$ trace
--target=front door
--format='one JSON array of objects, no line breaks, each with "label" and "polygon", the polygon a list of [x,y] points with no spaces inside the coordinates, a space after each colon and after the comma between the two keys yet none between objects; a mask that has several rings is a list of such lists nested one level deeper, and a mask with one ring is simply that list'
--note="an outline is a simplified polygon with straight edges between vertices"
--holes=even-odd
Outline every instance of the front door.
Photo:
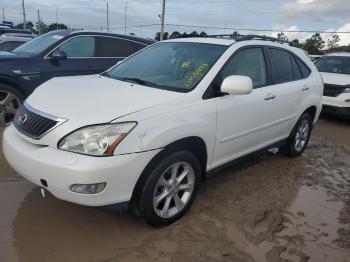
[{"label": "front door", "polygon": [[223,79],[231,75],[243,75],[252,78],[254,88],[252,93],[247,95],[228,95],[217,98],[217,130],[215,150],[212,166],[215,167],[257,150],[272,143],[280,138],[281,134],[277,124],[283,112],[279,111],[284,107],[276,94],[276,87],[271,84],[271,80],[269,76],[267,62],[267,53],[263,47],[258,47],[254,46],[238,50],[231,58],[220,73],[220,78]]},{"label": "front door", "polygon": [[62,44],[57,49],[66,53],[67,59],[57,60],[50,59],[50,54],[43,59],[42,66],[42,78],[45,82],[53,77],[81,75],[96,74],[101,72],[101,69],[98,68],[98,64],[96,56],[96,37],[90,36],[80,35],[69,39]]}]

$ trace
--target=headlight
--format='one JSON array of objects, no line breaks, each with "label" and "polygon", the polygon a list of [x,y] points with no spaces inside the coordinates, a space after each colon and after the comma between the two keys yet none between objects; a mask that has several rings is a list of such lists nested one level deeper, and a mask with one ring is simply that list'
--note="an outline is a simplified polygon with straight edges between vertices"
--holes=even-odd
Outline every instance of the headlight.
[{"label": "headlight", "polygon": [[95,156],[109,156],[113,155],[114,150],[119,143],[126,137],[137,124],[136,122],[129,122],[125,123],[109,124],[89,126],[81,128],[68,135],[59,141],[58,145],[58,149],[78,153],[90,155]]}]

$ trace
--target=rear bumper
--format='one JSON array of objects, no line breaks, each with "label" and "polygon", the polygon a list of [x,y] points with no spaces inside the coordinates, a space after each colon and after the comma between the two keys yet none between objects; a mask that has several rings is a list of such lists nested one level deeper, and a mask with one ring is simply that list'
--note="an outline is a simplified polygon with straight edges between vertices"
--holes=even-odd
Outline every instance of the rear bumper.
[{"label": "rear bumper", "polygon": [[[94,157],[76,154],[59,150],[51,147],[34,145],[28,142],[19,136],[17,131],[13,126],[9,126],[5,131],[3,137],[3,152],[8,162],[13,168],[19,174],[35,184],[42,186],[41,179],[45,179],[48,185],[46,189],[56,197],[63,200],[87,206],[106,206],[129,201],[131,198],[133,190],[140,175],[148,163],[160,150],[154,151],[109,157]],[[91,184],[104,182],[108,183],[102,192],[92,195],[75,193],[69,189],[72,184]]]}]

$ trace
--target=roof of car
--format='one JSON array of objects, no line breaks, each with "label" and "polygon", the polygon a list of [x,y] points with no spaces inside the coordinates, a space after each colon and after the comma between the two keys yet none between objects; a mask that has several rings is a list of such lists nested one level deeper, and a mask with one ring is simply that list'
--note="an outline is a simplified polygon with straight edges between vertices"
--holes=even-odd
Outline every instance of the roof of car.
[{"label": "roof of car", "polygon": [[342,57],[346,56],[344,57],[350,57],[350,52],[340,52],[336,53],[332,53],[325,56],[344,56]]},{"label": "roof of car", "polygon": [[76,30],[71,32],[70,34],[92,34],[97,35],[112,36],[130,40],[147,44],[151,44],[155,42],[155,40],[138,37],[136,36],[119,34],[108,32],[95,31],[85,30]]},{"label": "roof of car", "polygon": [[181,38],[165,40],[164,42],[183,42],[196,43],[215,44],[220,45],[224,45],[228,46],[231,45],[236,42],[235,40],[231,39],[220,38],[208,37],[195,37],[191,38]]},{"label": "roof of car", "polygon": [[0,36],[0,42],[7,42],[12,41],[25,42],[30,40],[33,38],[25,37],[5,36]]}]

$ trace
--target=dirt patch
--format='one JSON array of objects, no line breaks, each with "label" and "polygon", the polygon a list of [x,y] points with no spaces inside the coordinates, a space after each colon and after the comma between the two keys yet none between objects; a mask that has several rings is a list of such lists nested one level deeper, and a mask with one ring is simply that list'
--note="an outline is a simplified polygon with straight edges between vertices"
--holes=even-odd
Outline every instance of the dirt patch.
[{"label": "dirt patch", "polygon": [[[291,159],[278,154],[274,155],[262,154],[254,155],[239,164],[226,169],[203,183],[197,198],[191,210],[183,219],[168,227],[160,229],[150,228],[143,220],[126,213],[116,214],[99,209],[83,207],[60,201],[49,195],[45,200],[41,198],[39,189],[24,180],[16,180],[7,165],[1,162],[0,171],[0,261],[119,261],[193,261],[286,262],[312,261],[347,262],[350,254],[350,203],[349,199],[350,185],[350,148],[321,135],[314,135],[307,150],[301,158]],[[322,121],[317,128],[324,127]]]}]

